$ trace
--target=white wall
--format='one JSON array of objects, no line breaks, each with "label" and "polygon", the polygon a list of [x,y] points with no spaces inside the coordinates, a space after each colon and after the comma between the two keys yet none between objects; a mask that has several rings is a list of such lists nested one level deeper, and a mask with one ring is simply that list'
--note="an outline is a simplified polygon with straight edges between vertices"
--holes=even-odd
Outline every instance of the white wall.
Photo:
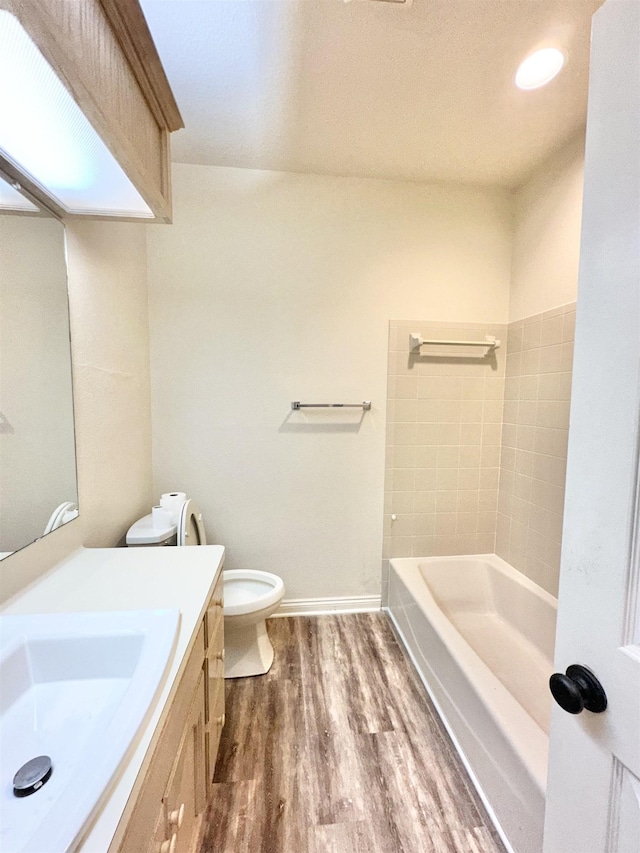
[{"label": "white wall", "polygon": [[[511,200],[507,192],[197,166],[174,165],[174,226],[147,228],[151,341],[154,480],[155,494],[171,489],[184,489],[202,505],[210,539],[228,545],[228,567],[248,566],[274,571],[284,576],[288,598],[374,594],[380,589],[388,322],[394,318],[502,323],[507,321],[511,242]],[[291,413],[290,401],[356,401],[372,399],[374,409],[362,417],[355,411]]]},{"label": "white wall", "polygon": [[146,239],[145,226],[136,224],[83,221],[66,223],[69,286],[80,513],[83,531],[83,544],[90,547],[111,547],[121,543],[130,524],[149,511],[152,501],[151,474],[151,438]]},{"label": "white wall", "polygon": [[514,194],[514,230],[511,291],[509,311],[509,322],[523,319],[576,301],[577,290],[584,163],[584,132],[581,132],[552,158],[541,165],[526,183]]}]

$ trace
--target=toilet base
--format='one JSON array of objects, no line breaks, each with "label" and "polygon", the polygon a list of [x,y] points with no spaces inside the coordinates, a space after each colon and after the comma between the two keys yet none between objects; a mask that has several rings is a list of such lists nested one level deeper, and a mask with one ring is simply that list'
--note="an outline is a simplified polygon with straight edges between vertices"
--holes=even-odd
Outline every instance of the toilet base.
[{"label": "toilet base", "polygon": [[225,679],[262,675],[269,671],[274,659],[274,650],[267,633],[266,624],[264,619],[256,623],[241,625],[234,624],[234,617],[225,618],[224,630],[225,642]]}]

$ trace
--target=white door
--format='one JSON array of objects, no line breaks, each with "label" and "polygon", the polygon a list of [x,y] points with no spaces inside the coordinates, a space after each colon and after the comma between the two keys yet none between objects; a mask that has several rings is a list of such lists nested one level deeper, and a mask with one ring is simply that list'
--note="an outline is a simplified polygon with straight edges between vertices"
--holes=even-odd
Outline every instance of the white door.
[{"label": "white door", "polygon": [[602,713],[569,714],[555,704],[552,718],[544,853],[640,853],[640,502],[639,498],[640,324],[640,0],[608,0],[594,16],[587,133],[584,198],[564,530],[555,664],[559,673],[574,663],[585,665],[598,677],[606,693],[609,707]]}]

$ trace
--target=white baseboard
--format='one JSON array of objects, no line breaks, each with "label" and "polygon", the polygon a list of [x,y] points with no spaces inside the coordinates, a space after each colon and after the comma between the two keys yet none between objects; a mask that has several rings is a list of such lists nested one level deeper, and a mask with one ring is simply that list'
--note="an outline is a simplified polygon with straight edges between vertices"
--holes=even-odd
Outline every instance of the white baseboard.
[{"label": "white baseboard", "polygon": [[368,596],[303,599],[295,599],[283,600],[279,608],[271,618],[278,617],[309,615],[320,615],[342,613],[352,613],[375,612],[381,610],[381,595],[369,595]]}]

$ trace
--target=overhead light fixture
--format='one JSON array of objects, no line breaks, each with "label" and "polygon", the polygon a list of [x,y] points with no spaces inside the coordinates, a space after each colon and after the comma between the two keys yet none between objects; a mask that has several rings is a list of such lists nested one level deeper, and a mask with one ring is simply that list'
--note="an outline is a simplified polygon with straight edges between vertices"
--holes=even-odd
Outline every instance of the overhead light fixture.
[{"label": "overhead light fixture", "polygon": [[565,54],[557,48],[549,47],[538,50],[526,57],[520,65],[516,73],[515,82],[517,87],[524,90],[532,90],[543,86],[550,82],[561,70],[565,62]]},{"label": "overhead light fixture", "polygon": [[8,182],[0,175],[0,213],[8,211],[21,211],[38,212],[39,208],[23,195],[20,191],[20,186],[14,183]]},{"label": "overhead light fixture", "polygon": [[0,80],[5,81],[0,88],[0,153],[21,172],[27,176],[67,212],[78,214],[106,214],[130,217],[153,218],[153,213],[59,78],[15,16],[7,11],[0,9]]}]

